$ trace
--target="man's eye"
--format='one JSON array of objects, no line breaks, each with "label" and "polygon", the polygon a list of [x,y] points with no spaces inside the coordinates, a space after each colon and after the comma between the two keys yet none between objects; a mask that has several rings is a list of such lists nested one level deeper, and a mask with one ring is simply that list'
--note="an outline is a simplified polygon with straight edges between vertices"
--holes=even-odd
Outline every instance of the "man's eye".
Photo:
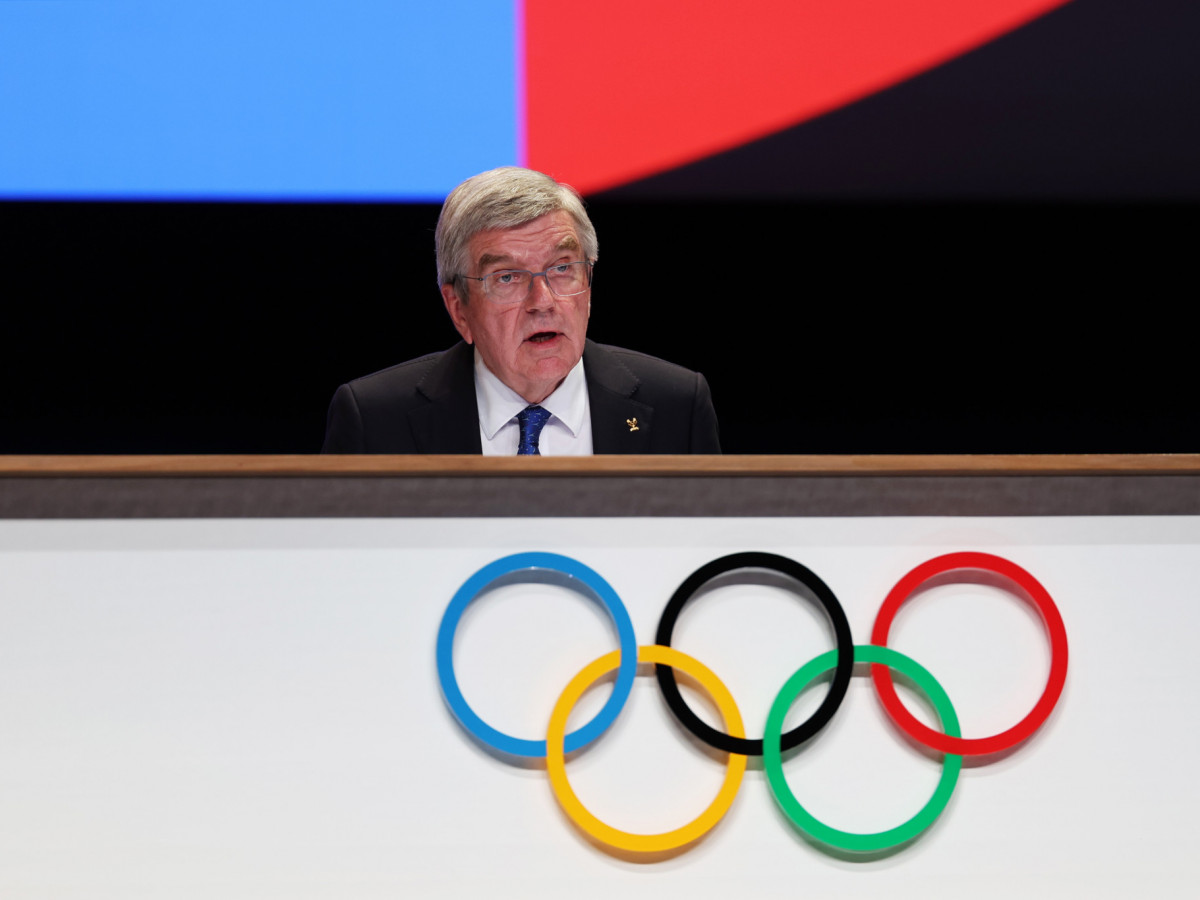
[{"label": "man's eye", "polygon": [[561,264],[550,268],[549,273],[552,275],[564,275],[571,271],[571,264]]},{"label": "man's eye", "polygon": [[492,277],[496,284],[501,285],[509,285],[519,283],[524,273],[517,271],[504,271],[495,273]]}]

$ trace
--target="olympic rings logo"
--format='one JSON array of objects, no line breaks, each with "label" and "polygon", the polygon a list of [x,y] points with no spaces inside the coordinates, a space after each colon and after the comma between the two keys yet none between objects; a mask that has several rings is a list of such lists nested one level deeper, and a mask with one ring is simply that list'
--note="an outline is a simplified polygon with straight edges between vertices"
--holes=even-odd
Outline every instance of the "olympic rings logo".
[{"label": "olympic rings logo", "polygon": [[[638,647],[630,618],[618,595],[597,572],[569,557],[543,551],[510,555],[481,568],[457,590],[442,618],[437,639],[437,669],[443,695],[455,719],[479,742],[506,757],[544,758],[551,787],[560,805],[576,826],[603,846],[635,853],[659,853],[684,847],[712,829],[733,804],[750,756],[761,756],[769,787],[780,809],[796,828],[825,848],[860,853],[888,851],[915,839],[939,817],[955,787],[965,756],[986,756],[1008,750],[1030,737],[1049,717],[1065,685],[1068,655],[1066,632],[1059,611],[1046,589],[1027,571],[998,555],[961,551],[937,557],[914,568],[891,589],[877,614],[869,644],[854,645],[845,612],[833,592],[814,572],[790,558],[763,552],[739,552],[710,562],[691,574],[674,593],[661,615],[654,644]],[[886,645],[898,609],[921,588],[956,580],[955,572],[979,570],[997,577],[1035,608],[1046,627],[1051,647],[1050,672],[1045,689],[1031,711],[1014,726],[988,737],[963,738],[954,706],[935,677],[915,661]],[[544,740],[516,738],[491,727],[472,710],[459,689],[453,663],[453,643],[463,612],[474,599],[500,585],[533,581],[564,585],[601,604],[616,627],[619,648],[588,664],[568,683],[553,708]],[[639,662],[655,664],[656,678],[668,706],[681,724],[704,743],[728,753],[725,779],[715,799],[697,818],[681,827],[657,835],[623,832],[597,819],[577,798],[566,777],[565,756],[593,742],[615,721],[630,694]],[[702,663],[670,646],[674,626],[683,608],[702,587],[716,577],[740,569],[764,569],[783,574],[807,587],[829,618],[837,646],[803,665],[786,681],[770,707],[762,738],[748,738],[736,703],[723,683]],[[803,807],[783,777],[783,753],[813,738],[834,716],[846,693],[855,662],[869,663],[873,684],[890,719],[913,740],[943,754],[942,774],[931,798],[913,817],[895,828],[868,834],[841,831],[818,820]],[[570,734],[565,731],[571,709],[593,683],[614,670],[617,674],[608,700],[591,720]],[[677,686],[675,670],[688,673],[711,698],[724,722],[724,732],[709,726],[688,707]],[[832,669],[833,675],[825,698],[809,718],[784,734],[783,725],[787,711],[807,686]],[[906,677],[932,703],[941,731],[925,726],[904,707],[896,692],[892,670]]]}]

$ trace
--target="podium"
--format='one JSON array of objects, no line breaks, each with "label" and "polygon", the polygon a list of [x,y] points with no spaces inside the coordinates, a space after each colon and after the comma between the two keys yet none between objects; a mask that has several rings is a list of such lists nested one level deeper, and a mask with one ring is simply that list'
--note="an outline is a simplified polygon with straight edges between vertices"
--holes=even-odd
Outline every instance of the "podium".
[{"label": "podium", "polygon": [[319,517],[346,516],[646,516],[1185,515],[1200,514],[1200,455],[1096,455],[1080,456],[814,456],[519,458],[456,456],[250,456],[0,457],[0,518]]},{"label": "podium", "polygon": [[[1200,456],[483,458],[475,457],[0,457],[0,895],[337,896],[587,895],[792,897],[798,888],[825,897],[1087,892],[1096,897],[1189,896],[1192,849],[1200,838],[1192,636],[1200,631]],[[885,643],[920,664],[944,688],[966,738],[1000,733],[1035,707],[1070,644],[1064,686],[1042,722],[1014,745],[965,760],[942,810],[895,846],[864,852],[792,824],[763,759],[751,756],[731,804],[698,838],[666,853],[615,849],[574,821],[538,758],[522,761],[488,748],[449,699],[437,641],[458,598],[449,662],[469,707],[497,730],[539,740],[566,684],[589,662],[630,642],[654,646],[666,607],[695,573],[734,554],[756,561],[693,586],[670,641],[726,685],[749,737],[760,737],[784,680],[838,642],[818,590],[770,567],[779,558],[800,565],[836,598],[855,648],[876,644],[877,621],[898,584],[934,560],[965,560],[905,596]],[[846,833],[881,834],[925,807],[948,760],[920,743],[880,705],[869,665],[859,663],[829,724],[780,761],[790,791],[812,816]],[[634,834],[664,832],[697,816],[720,790],[728,758],[682,727],[645,664],[607,731],[565,759],[565,776],[591,815]],[[1001,560],[1042,586],[1066,629],[1061,648],[1037,603],[1001,577]],[[600,714],[620,675],[583,692],[566,731]],[[804,720],[831,690],[832,676],[817,677],[787,715]],[[922,723],[939,721],[897,676],[903,702]],[[685,684],[686,701],[715,728],[723,721]],[[625,612],[611,615],[589,590]],[[625,613],[632,637],[611,624]]]}]

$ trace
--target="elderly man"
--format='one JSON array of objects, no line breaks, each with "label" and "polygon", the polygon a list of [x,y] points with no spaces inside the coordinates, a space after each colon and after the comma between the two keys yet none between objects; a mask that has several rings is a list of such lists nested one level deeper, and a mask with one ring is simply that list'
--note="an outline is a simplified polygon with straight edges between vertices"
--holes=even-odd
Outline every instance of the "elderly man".
[{"label": "elderly man", "polygon": [[436,229],[437,268],[443,302],[463,341],[448,350],[401,364],[340,386],[330,404],[324,449],[328,453],[421,453],[585,455],[623,453],[720,453],[717,424],[707,383],[701,375],[647,355],[587,341],[592,278],[598,247],[595,231],[576,192],[541,173],[506,166],[467,179],[446,198]]}]

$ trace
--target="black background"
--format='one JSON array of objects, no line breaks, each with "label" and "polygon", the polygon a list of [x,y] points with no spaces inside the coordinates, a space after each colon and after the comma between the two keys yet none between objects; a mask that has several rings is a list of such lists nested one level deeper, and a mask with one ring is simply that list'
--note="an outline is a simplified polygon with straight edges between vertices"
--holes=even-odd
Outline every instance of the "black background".
[{"label": "black background", "polygon": [[[601,242],[589,335],[703,370],[712,386],[727,453],[1200,451],[1193,385],[1196,217],[1200,201],[1200,69],[1192,49],[1200,14],[1175,1],[1130,8],[1112,0],[1078,0],[1041,21],[923,76],[791,131],[588,200]],[[432,236],[437,206],[382,204],[79,203],[0,203],[5,270],[0,453],[317,452],[328,399],[342,381],[451,344],[456,338],[436,291]]]}]

